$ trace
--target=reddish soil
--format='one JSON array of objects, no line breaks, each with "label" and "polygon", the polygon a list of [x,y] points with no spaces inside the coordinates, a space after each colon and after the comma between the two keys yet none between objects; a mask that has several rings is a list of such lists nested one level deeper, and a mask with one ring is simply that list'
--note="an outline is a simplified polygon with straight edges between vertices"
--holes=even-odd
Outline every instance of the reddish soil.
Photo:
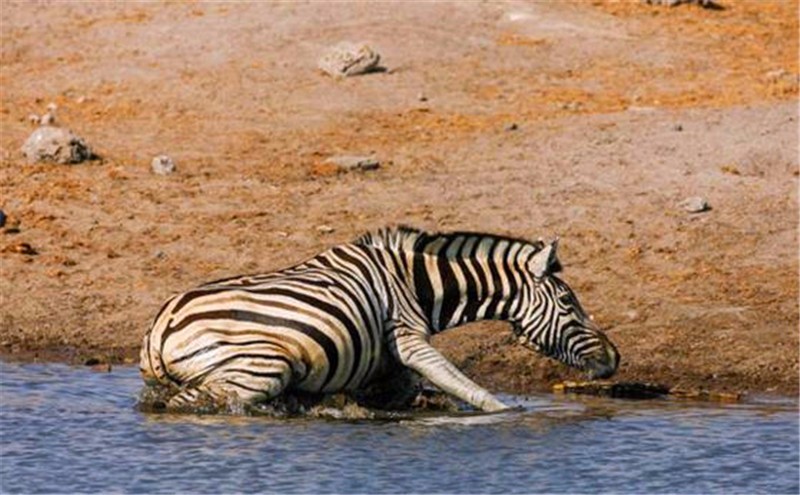
[{"label": "reddish soil", "polygon": [[[0,207],[9,217],[0,239],[0,352],[7,359],[134,362],[142,334],[164,298],[209,279],[280,268],[381,225],[403,223],[433,230],[472,230],[532,238],[560,235],[564,277],[618,346],[624,359],[616,378],[701,388],[796,395],[798,391],[798,2],[722,0],[722,11],[687,5],[672,8],[610,1],[587,2],[386,4],[186,3],[139,4],[3,2],[0,11]],[[506,325],[482,323],[436,337],[437,344],[470,375],[490,389],[523,393],[578,374],[513,345]],[[86,139],[102,159],[78,165],[27,164],[18,149],[33,129],[26,116],[43,112],[50,101],[58,104],[57,121]],[[385,71],[336,81],[316,71],[316,62],[328,47],[344,40],[365,41],[381,53]],[[380,170],[341,174],[324,160],[338,154],[371,154],[383,161]],[[174,157],[179,171],[167,177],[152,174],[149,160],[162,152]],[[704,196],[713,209],[692,215],[677,205],[688,196]]]}]

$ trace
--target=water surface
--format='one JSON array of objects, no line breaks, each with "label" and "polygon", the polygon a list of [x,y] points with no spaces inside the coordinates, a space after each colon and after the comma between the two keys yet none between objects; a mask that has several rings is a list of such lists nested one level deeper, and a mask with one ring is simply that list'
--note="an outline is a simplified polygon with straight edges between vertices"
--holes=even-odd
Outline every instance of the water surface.
[{"label": "water surface", "polygon": [[672,400],[638,401],[541,395],[524,398],[505,396],[503,400],[522,407],[521,411],[491,415],[459,414],[429,414],[397,421],[300,419],[154,414],[140,413],[135,406],[141,383],[134,367],[117,367],[110,374],[62,365],[0,363],[0,492],[133,492],[166,493],[275,492],[354,493],[399,492],[454,493],[608,492],[627,493],[798,493],[798,405],[791,401],[727,406]]}]

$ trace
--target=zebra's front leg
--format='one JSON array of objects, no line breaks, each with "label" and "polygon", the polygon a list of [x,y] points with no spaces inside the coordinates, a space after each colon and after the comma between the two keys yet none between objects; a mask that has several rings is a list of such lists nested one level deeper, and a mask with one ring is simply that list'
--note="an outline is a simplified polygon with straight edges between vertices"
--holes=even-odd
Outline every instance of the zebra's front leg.
[{"label": "zebra's front leg", "polygon": [[392,334],[394,338],[389,347],[402,364],[410,368],[418,373],[440,389],[484,411],[491,412],[509,408],[486,390],[475,383],[451,363],[428,342],[425,334],[405,328],[396,328]]}]

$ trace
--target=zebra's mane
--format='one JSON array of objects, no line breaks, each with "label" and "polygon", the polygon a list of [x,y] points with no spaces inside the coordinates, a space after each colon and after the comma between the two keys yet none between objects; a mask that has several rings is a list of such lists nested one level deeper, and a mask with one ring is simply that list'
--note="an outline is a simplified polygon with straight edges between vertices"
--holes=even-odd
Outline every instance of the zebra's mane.
[{"label": "zebra's mane", "polygon": [[485,233],[456,231],[455,232],[441,233],[437,232],[431,233],[412,227],[401,225],[396,227],[385,227],[375,231],[366,233],[355,240],[354,244],[365,246],[371,246],[404,251],[425,252],[425,247],[441,239],[449,240],[458,237],[478,237],[482,239],[490,239],[497,242],[504,241],[511,243],[519,243],[530,246],[537,252],[544,248],[545,244],[542,240],[530,241],[524,239]]}]

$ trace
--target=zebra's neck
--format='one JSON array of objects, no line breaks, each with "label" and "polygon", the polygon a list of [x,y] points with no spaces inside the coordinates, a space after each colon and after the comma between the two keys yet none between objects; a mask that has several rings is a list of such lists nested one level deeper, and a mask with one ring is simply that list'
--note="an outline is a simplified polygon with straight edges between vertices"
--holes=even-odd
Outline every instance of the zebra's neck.
[{"label": "zebra's neck", "polygon": [[469,322],[488,319],[513,320],[530,298],[529,284],[530,276],[525,268],[531,257],[542,248],[542,244],[485,234],[469,233],[431,234],[407,228],[383,230],[363,237],[358,241],[384,247],[397,257],[396,271],[401,274],[411,288],[428,320],[432,331],[437,332]]}]

